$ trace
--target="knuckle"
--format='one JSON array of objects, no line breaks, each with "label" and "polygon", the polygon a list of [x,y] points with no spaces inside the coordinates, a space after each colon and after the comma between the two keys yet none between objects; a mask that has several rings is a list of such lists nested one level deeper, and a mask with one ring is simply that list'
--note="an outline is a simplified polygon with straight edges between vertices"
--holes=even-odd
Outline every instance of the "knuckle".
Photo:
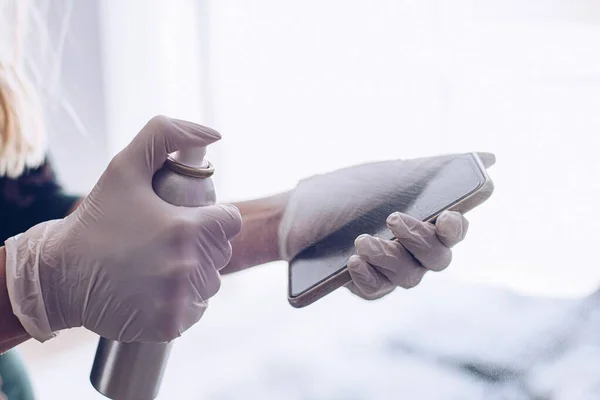
[{"label": "knuckle", "polygon": [[162,319],[161,323],[158,327],[158,334],[161,342],[167,342],[177,338],[181,336],[182,330],[178,319],[172,314],[166,314]]},{"label": "knuckle", "polygon": [[445,237],[450,239],[453,241],[458,242],[462,241],[465,237],[467,233],[469,224],[468,220],[461,214],[456,212],[446,212],[440,216],[436,222],[436,227],[437,231],[441,233]]},{"label": "knuckle", "polygon": [[196,227],[192,220],[188,218],[181,217],[172,219],[169,228],[169,234],[173,240],[173,244],[177,246],[180,245],[186,246],[188,244],[194,241],[197,234]]},{"label": "knuckle", "polygon": [[419,229],[415,231],[415,235],[412,238],[416,245],[420,245],[426,248],[431,248],[437,237],[435,225],[427,223],[429,225],[422,225]]},{"label": "knuckle", "polygon": [[243,223],[241,216],[237,216],[233,215],[231,219],[226,222],[226,226],[224,230],[225,234],[230,238],[232,238],[236,236],[241,232]]},{"label": "knuckle", "polygon": [[219,221],[213,218],[204,218],[199,226],[200,226],[200,229],[204,235],[207,235],[216,236],[217,233],[222,232],[221,223],[220,225]]},{"label": "knuckle", "polygon": [[220,211],[222,216],[224,217],[224,219],[230,220],[235,221],[233,220],[241,219],[241,214],[238,207],[237,208],[234,204],[228,203],[224,203],[216,206]]},{"label": "knuckle", "polygon": [[359,289],[363,296],[368,299],[377,298],[378,294],[381,290],[381,285],[362,285]]},{"label": "knuckle", "polygon": [[396,273],[394,274],[388,274],[387,276],[389,280],[394,286],[401,287],[407,289],[409,285],[410,279],[405,275],[401,275]]},{"label": "knuckle", "polygon": [[469,230],[470,223],[469,222],[464,216],[462,216],[462,220],[461,233],[460,241],[464,240],[466,237]]},{"label": "knuckle", "polygon": [[223,207],[224,212],[227,214],[227,218],[226,222],[231,231],[235,231],[236,234],[241,230],[242,226],[242,218],[241,213],[238,208],[233,205],[228,205],[227,207]]},{"label": "knuckle", "polygon": [[371,238],[371,236],[367,234],[361,234],[355,239],[354,244],[356,250],[359,254],[366,251],[370,242],[369,238]]},{"label": "knuckle", "polygon": [[181,334],[187,330],[199,321],[208,307],[209,301],[207,300],[199,300],[194,303],[194,310],[192,313],[188,314],[184,322],[186,323],[180,324],[180,328]]},{"label": "knuckle", "polygon": [[[200,320],[208,305],[208,301],[202,299],[194,298],[193,301],[180,301],[179,304],[174,304],[172,308],[161,313],[159,318],[160,322],[156,328],[160,334],[163,342],[170,341],[179,337],[187,330]],[[183,311],[181,310],[194,310],[192,311]],[[189,305],[193,303],[193,307]]]},{"label": "knuckle", "polygon": [[112,176],[120,176],[123,172],[123,157],[122,153],[118,153],[111,159],[106,168],[105,173],[109,174]]},{"label": "knuckle", "polygon": [[231,244],[226,241],[222,243],[213,243],[209,250],[208,255],[210,259],[211,264],[215,271],[218,271],[225,267],[230,261],[233,253]]},{"label": "knuckle", "polygon": [[216,265],[217,269],[220,269],[224,267],[228,264],[231,259],[233,251],[232,246],[230,242],[226,242],[224,246],[222,248],[220,252],[222,258],[219,261],[218,265]]},{"label": "knuckle", "polygon": [[216,295],[219,291],[221,287],[221,281],[220,277],[217,273],[214,278],[215,279],[210,279],[207,283],[205,289],[206,297],[202,300],[206,300]]},{"label": "knuckle", "polygon": [[395,287],[391,286],[389,288],[385,287],[373,292],[374,293],[367,294],[363,297],[365,300],[372,301],[378,300],[392,292]]},{"label": "knuckle", "polygon": [[170,268],[170,277],[174,280],[180,281],[185,278],[186,280],[198,267],[197,261],[191,260],[181,260],[173,262]]},{"label": "knuckle", "polygon": [[147,315],[143,322],[144,330],[142,334],[144,338],[144,341],[155,342],[167,342],[181,335],[179,328],[179,318],[177,312],[170,306],[156,304],[154,307],[147,309],[153,313]]},{"label": "knuckle", "polygon": [[148,127],[152,128],[161,129],[166,127],[170,125],[171,122],[170,118],[167,117],[163,115],[156,115],[150,119],[147,124]]},{"label": "knuckle", "polygon": [[373,301],[379,298],[378,294],[378,290],[374,288],[359,288],[355,294],[359,295],[359,296],[365,300]]},{"label": "knuckle", "polygon": [[442,262],[442,267],[441,269],[443,270],[450,266],[452,262],[453,256],[453,252],[448,250],[446,253],[446,256],[443,263]]},{"label": "knuckle", "polygon": [[350,290],[355,294],[365,300],[372,301],[377,300],[392,292],[397,286],[392,283],[388,283],[381,285],[361,285],[360,287],[356,284],[354,288],[350,287]]},{"label": "knuckle", "polygon": [[[406,279],[406,274],[403,268],[385,269],[377,268],[378,272],[379,270],[389,281],[393,286],[397,286],[404,287]],[[377,285],[378,289],[380,285]]]},{"label": "knuckle", "polygon": [[449,250],[443,252],[440,256],[439,260],[430,268],[429,269],[435,272],[439,272],[448,268],[452,261],[452,252]]},{"label": "knuckle", "polygon": [[216,219],[210,219],[204,224],[203,225],[204,227],[206,232],[211,233],[212,235],[221,239],[224,239],[225,237],[223,226],[222,222]]},{"label": "knuckle", "polygon": [[[180,336],[191,326],[200,319],[204,309],[205,302],[197,296],[183,295],[176,299],[166,302],[163,307],[153,313],[154,328],[163,341],[170,341]],[[201,304],[201,307],[191,307],[191,304],[196,305]]]},{"label": "knuckle", "polygon": [[174,232],[189,232],[195,229],[195,225],[192,219],[187,217],[182,216],[178,216],[171,219],[171,224],[170,229]]},{"label": "knuckle", "polygon": [[239,233],[242,227],[242,217],[237,207],[230,205],[218,205],[205,215],[200,224],[204,232],[214,237],[217,237],[226,240],[235,236]]},{"label": "knuckle", "polygon": [[402,280],[402,284],[398,286],[404,287],[402,288],[406,289],[411,289],[417,286],[422,280],[424,275],[423,271],[416,270],[407,275],[405,279]]}]

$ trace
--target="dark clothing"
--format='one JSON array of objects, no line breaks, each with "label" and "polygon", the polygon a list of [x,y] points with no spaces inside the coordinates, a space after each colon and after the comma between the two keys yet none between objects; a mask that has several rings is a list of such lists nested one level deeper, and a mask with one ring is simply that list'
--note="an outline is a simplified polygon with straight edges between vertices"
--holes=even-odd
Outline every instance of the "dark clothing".
[{"label": "dark clothing", "polygon": [[42,222],[65,217],[77,199],[77,197],[66,195],[57,181],[52,166],[48,162],[36,169],[25,171],[21,177],[14,179],[0,177],[0,242],[4,244],[5,240]]},{"label": "dark clothing", "polygon": [[[25,171],[21,177],[14,179],[0,177],[0,243],[17,234],[24,232],[41,222],[65,217],[78,198],[65,194],[56,179],[55,174],[49,162],[45,162],[41,167]],[[13,349],[0,357],[0,375],[2,382],[1,391],[7,396],[8,400],[34,400],[34,394],[25,369],[17,353]]]}]

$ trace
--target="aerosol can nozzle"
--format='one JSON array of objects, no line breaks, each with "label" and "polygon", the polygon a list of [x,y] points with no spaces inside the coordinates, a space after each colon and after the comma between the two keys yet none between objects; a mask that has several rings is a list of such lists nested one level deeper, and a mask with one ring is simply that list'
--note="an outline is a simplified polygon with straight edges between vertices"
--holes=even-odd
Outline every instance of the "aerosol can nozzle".
[{"label": "aerosol can nozzle", "polygon": [[193,148],[184,149],[173,153],[172,158],[179,163],[189,167],[196,168],[204,168],[208,166],[208,162],[205,158],[206,152],[206,147],[191,147]]}]

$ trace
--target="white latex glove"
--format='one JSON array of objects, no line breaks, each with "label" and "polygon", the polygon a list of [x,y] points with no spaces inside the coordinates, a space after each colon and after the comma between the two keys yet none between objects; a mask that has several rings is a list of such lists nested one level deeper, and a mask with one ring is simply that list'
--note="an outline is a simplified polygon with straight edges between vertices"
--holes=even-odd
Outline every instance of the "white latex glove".
[{"label": "white latex glove", "polygon": [[[451,160],[454,155],[408,160],[400,160],[370,163],[346,168],[330,173],[315,176],[301,181],[291,193],[280,224],[279,234],[280,256],[288,261],[305,249],[336,231],[357,217],[378,206],[386,203],[387,198],[406,192],[406,199],[414,198],[411,193],[425,174]],[[445,212],[438,217],[436,225],[422,222],[405,214],[393,213],[387,217],[387,225],[397,239],[393,241],[366,235],[359,236],[355,242],[356,254],[349,259],[348,266],[352,281],[347,287],[354,293],[365,299],[377,299],[393,291],[396,287],[411,288],[418,284],[427,270],[440,271],[448,266],[452,257],[450,248],[464,239],[469,224],[461,214],[454,212]],[[488,153],[480,153],[486,168],[494,163],[495,157]]]},{"label": "white latex glove", "polygon": [[418,285],[427,271],[441,271],[448,267],[452,258],[451,247],[463,240],[468,230],[468,222],[461,213],[446,211],[439,216],[435,224],[420,221],[406,214],[396,213],[390,215],[386,222],[396,240],[383,239],[369,235],[360,235],[355,242],[356,255],[351,256],[348,262],[348,269],[353,281],[347,287],[355,294],[366,299],[377,299],[391,292],[397,287],[408,289]]},{"label": "white latex glove", "polygon": [[190,146],[205,146],[220,139],[220,135],[211,129],[188,122],[155,116],[126,148],[113,159],[95,187],[76,212],[64,219],[42,223],[6,242],[8,291],[14,312],[30,335],[41,342],[54,336],[53,332],[68,328],[83,326],[104,337],[120,341],[165,342],[176,338],[201,318],[207,306],[207,300],[219,291],[220,281],[218,270],[227,264],[231,255],[230,239],[241,229],[241,215],[233,205],[219,205],[197,208],[176,207],[160,199],[152,189],[152,178],[171,152]]}]

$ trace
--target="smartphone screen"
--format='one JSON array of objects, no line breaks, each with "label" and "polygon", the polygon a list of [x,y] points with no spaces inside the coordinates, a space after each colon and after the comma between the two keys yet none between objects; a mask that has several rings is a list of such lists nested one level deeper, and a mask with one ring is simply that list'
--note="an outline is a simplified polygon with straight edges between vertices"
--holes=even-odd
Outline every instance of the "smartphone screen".
[{"label": "smartphone screen", "polygon": [[302,252],[291,261],[289,267],[289,297],[296,297],[344,269],[348,260],[354,253],[354,239],[360,235],[366,233],[382,238],[393,239],[393,235],[384,222],[390,214],[397,211],[407,214],[424,221],[433,219],[443,211],[475,192],[485,183],[485,176],[473,154],[464,154],[445,159],[441,162],[433,162],[420,167],[418,179],[407,186],[400,189],[398,194],[389,198],[385,203],[375,207],[317,243]]}]

